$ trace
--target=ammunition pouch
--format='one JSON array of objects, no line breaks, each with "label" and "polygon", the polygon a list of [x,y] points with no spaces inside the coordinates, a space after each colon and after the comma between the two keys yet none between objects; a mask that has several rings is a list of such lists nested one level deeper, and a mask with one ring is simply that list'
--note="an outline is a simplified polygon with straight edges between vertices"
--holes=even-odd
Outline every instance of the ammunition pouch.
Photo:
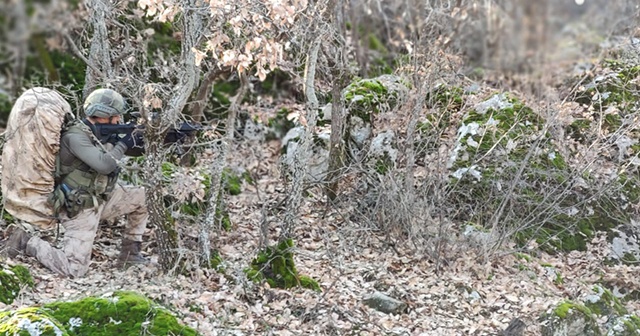
[{"label": "ammunition pouch", "polygon": [[94,172],[86,172],[76,169],[63,178],[61,183],[58,184],[50,195],[48,201],[57,216],[63,208],[66,212],[68,217],[72,218],[76,216],[83,210],[91,208],[98,208],[101,202],[105,201],[113,190],[118,176],[117,172],[111,174],[107,176],[98,174]]}]

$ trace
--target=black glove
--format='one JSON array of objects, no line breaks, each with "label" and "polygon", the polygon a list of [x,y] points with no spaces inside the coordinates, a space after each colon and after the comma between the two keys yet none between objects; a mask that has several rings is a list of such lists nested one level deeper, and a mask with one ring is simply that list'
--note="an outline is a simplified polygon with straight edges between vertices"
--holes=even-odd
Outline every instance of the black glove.
[{"label": "black glove", "polygon": [[122,142],[126,147],[127,145],[127,149],[131,149],[135,147],[138,148],[144,148],[144,141],[142,132],[138,132],[134,131],[132,132],[127,134],[118,141]]},{"label": "black glove", "polygon": [[116,134],[112,134],[108,136],[101,141],[104,145],[105,144],[109,143],[115,146],[117,142],[121,140],[121,138]]}]

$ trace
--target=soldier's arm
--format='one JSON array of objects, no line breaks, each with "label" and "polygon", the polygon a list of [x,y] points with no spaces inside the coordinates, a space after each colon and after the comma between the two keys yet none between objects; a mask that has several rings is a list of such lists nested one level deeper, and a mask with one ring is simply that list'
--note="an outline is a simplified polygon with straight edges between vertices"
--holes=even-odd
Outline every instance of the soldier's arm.
[{"label": "soldier's arm", "polygon": [[64,143],[68,145],[70,152],[90,167],[100,174],[107,175],[117,169],[118,165],[116,160],[121,159],[127,149],[126,145],[120,142],[106,152],[95,146],[90,138],[85,134],[71,133],[65,135]]}]

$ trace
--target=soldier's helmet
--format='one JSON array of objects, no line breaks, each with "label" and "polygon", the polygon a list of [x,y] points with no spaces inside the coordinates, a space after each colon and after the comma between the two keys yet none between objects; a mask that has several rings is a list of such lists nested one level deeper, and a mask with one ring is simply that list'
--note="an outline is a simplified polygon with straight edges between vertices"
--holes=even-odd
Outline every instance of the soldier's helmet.
[{"label": "soldier's helmet", "polygon": [[98,117],[107,118],[124,114],[128,110],[127,104],[123,97],[116,91],[109,89],[98,89],[94,91],[86,98],[83,106],[86,117]]}]

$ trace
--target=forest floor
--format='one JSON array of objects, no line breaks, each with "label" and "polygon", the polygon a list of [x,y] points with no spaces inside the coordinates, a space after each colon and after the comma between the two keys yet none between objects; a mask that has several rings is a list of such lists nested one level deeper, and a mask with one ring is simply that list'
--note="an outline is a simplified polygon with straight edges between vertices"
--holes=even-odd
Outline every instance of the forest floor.
[{"label": "forest floor", "polygon": [[[455,234],[435,254],[433,246],[415,246],[400,241],[390,245],[385,234],[373,226],[351,221],[347,210],[327,206],[320,190],[310,189],[299,210],[299,220],[295,232],[295,260],[300,273],[316,279],[322,288],[321,292],[298,288],[283,290],[249,282],[243,272],[258,252],[262,237],[263,207],[267,202],[272,209],[285,195],[278,164],[279,142],[256,143],[240,143],[232,150],[235,163],[254,173],[255,185],[244,184],[241,195],[228,197],[227,205],[234,228],[212,238],[213,246],[219,250],[224,263],[224,273],[198,268],[190,276],[165,274],[154,266],[119,269],[115,266],[120,225],[102,227],[96,242],[91,269],[84,278],[70,279],[53,274],[34,259],[22,256],[8,262],[28,265],[36,282],[35,288],[25,288],[13,304],[4,307],[0,302],[0,310],[60,300],[72,300],[118,290],[133,290],[142,293],[172,309],[182,322],[207,335],[496,335],[516,317],[527,324],[525,335],[541,335],[539,316],[551,311],[562,299],[580,300],[592,293],[593,284],[604,281],[627,289],[640,291],[640,266],[608,266],[603,261],[608,254],[605,237],[596,236],[586,252],[573,252],[562,255],[549,255],[532,248],[515,254],[509,244],[490,255],[485,254],[455,228],[450,228]],[[409,304],[404,314],[389,315],[367,307],[362,300],[377,290]],[[153,253],[153,232],[149,232],[144,250],[155,262],[159,256]],[[269,239],[278,237],[278,225],[269,224]],[[626,303],[632,313],[640,313],[640,302]]]},{"label": "forest floor", "polygon": [[[527,323],[526,335],[540,335],[539,317],[563,299],[578,299],[592,292],[592,284],[603,278],[639,291],[638,267],[604,265],[602,261],[606,254],[604,237],[595,238],[588,252],[554,256],[526,250],[531,258],[519,258],[517,254],[499,251],[487,259],[464,238],[451,237],[447,246],[443,246],[439,258],[435,258],[430,248],[418,248],[398,243],[391,248],[382,233],[347,220],[337,209],[328,209],[319,193],[311,189],[300,210],[300,221],[295,232],[295,258],[299,272],[319,280],[322,292],[305,289],[282,290],[248,282],[243,272],[257,253],[261,237],[262,204],[282,198],[283,192],[277,169],[277,143],[271,142],[260,148],[246,144],[236,147],[236,158],[251,158],[254,152],[271,153],[270,157],[255,158],[253,169],[260,172],[254,185],[245,185],[242,194],[229,198],[228,205],[234,227],[213,239],[224,261],[225,274],[207,270],[197,270],[190,276],[168,276],[153,266],[118,269],[114,266],[117,253],[117,233],[121,227],[103,227],[98,236],[90,271],[84,278],[70,279],[55,275],[40,266],[36,260],[22,256],[10,261],[29,265],[36,282],[35,289],[25,288],[13,305],[0,307],[4,309],[61,300],[71,300],[118,290],[134,290],[145,294],[172,309],[183,322],[206,335],[495,335],[506,328],[515,317]],[[378,290],[407,303],[409,308],[405,314],[389,315],[372,309],[363,304],[363,298]],[[154,237],[151,233],[144,251],[149,252]],[[272,224],[270,237],[277,237],[277,227]],[[640,305],[629,307],[631,311],[640,312]],[[149,254],[157,262],[157,255]]]}]

